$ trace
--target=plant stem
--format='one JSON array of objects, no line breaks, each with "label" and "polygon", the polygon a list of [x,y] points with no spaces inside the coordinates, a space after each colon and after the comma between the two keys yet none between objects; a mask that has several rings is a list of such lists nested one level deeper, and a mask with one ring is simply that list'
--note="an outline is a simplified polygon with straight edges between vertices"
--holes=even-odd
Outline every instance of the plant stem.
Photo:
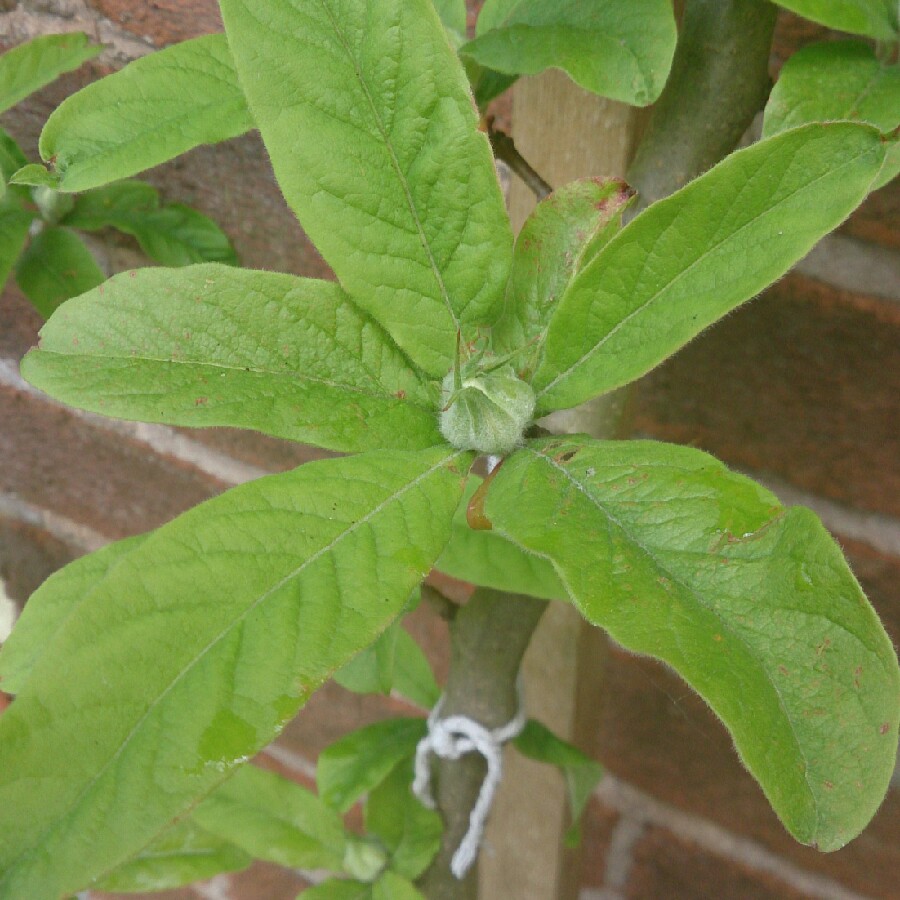
[{"label": "plant stem", "polygon": [[[627,178],[640,192],[642,206],[669,195],[731,152],[765,101],[770,87],[767,66],[777,11],[767,0],[687,0],[678,47],[669,81],[657,105]],[[492,729],[512,719],[518,704],[516,680],[522,657],[547,604],[533,598],[479,589],[466,606],[461,608],[451,624],[452,656],[443,709],[444,715],[464,714]],[[471,755],[454,762],[440,761],[435,795],[446,826],[441,851],[418,885],[430,900],[477,900],[476,866],[463,881],[456,880],[449,869],[450,861],[468,827],[470,812],[476,801],[486,769],[480,756]],[[601,428],[590,427],[597,422],[597,410],[588,410],[579,430],[610,438],[617,430],[621,411],[611,418],[602,403]],[[491,138],[496,154],[509,162],[511,139],[494,131]],[[538,181],[525,180],[540,199],[550,187],[534,173]]]},{"label": "plant stem", "polygon": [[519,177],[540,202],[552,193],[552,188],[519,152],[512,137],[504,132],[493,128],[493,118],[487,118],[487,133],[493,151],[496,157],[506,163],[512,172]]},{"label": "plant stem", "polygon": [[[522,658],[547,604],[535,598],[479,588],[456,615],[451,625],[451,667],[444,695],[442,715],[464,715],[491,729],[502,726],[514,717],[518,709],[517,677]],[[486,771],[484,761],[479,754],[470,754],[457,761],[442,760],[438,763],[435,796],[445,824],[441,850],[419,885],[429,900],[474,900],[477,896],[477,864],[463,880],[457,880],[450,871],[450,862],[469,826],[469,814],[478,797]]]},{"label": "plant stem", "polygon": [[653,113],[626,180],[639,191],[639,208],[665,197],[697,177],[731,152],[765,103],[771,86],[768,70],[770,48],[777,15],[776,7],[766,0],[687,0],[670,77]]}]

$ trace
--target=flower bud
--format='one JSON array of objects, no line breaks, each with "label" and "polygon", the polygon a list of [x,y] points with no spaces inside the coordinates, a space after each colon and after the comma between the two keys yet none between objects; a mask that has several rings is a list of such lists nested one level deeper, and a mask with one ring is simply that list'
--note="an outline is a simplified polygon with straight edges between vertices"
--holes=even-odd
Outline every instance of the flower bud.
[{"label": "flower bud", "polygon": [[511,452],[520,443],[524,430],[531,421],[535,403],[534,393],[530,385],[518,378],[511,364],[492,371],[463,375],[458,388],[454,371],[449,372],[442,383],[442,395],[445,408],[441,415],[440,428],[443,435],[452,445],[460,449],[473,450],[483,454],[503,456]]}]

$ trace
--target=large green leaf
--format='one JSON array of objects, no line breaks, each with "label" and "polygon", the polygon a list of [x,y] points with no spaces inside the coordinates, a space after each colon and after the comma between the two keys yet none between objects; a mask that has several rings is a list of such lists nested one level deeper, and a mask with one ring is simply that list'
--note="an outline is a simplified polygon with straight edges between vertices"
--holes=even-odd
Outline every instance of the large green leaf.
[{"label": "large green leaf", "polygon": [[316,778],[321,799],[343,814],[364,794],[376,788],[402,760],[413,755],[418,742],[426,733],[425,719],[409,718],[394,718],[375,723],[353,732],[328,747],[319,756]]},{"label": "large green leaf", "polygon": [[25,247],[30,227],[34,217],[19,206],[9,194],[0,203],[0,291],[3,286]]},{"label": "large green leaf", "polygon": [[62,570],[51,575],[29,599],[17,621],[14,630],[0,648],[0,686],[6,694],[19,694],[32,669],[56,634],[78,610],[81,603],[121,559],[144,540],[143,535],[118,541],[96,552],[77,559]]},{"label": "large green leaf", "polygon": [[819,238],[837,226],[865,197],[882,164],[886,146],[876,128],[848,123],[810,124],[771,138],[734,154],[680,191],[648,208],[620,232],[576,278],[560,302],[547,332],[544,357],[533,380],[540,412],[573,406],[643,375],[717,319],[767,286],[807,253]]},{"label": "large green leaf", "polygon": [[237,80],[225,36],[211,35],[186,41],[131,62],[120,71],[86,87],[63,102],[48,119],[41,134],[40,151],[43,160],[53,165],[60,177],[58,188],[65,191],[82,191],[128,177],[173,158],[201,144],[225,141],[254,127]]},{"label": "large green leaf", "polygon": [[476,38],[462,47],[460,52],[473,58],[480,64],[503,73],[517,75],[537,73],[551,67],[563,69],[577,83],[589,91],[628,103],[642,106],[653,102],[660,94],[667,78],[675,48],[677,33],[671,2],[665,0],[591,0],[486,0],[478,19]]},{"label": "large green leaf", "polygon": [[72,32],[64,34],[45,35],[18,46],[0,56],[0,114],[39,89],[53,81],[62,74],[76,69],[84,63],[102,52],[103,46],[90,44],[88,36],[80,32]]},{"label": "large green leaf", "polygon": [[248,765],[238,769],[233,776],[201,803],[192,814],[192,819],[208,832],[230,842],[255,858],[269,861],[287,867],[341,871],[346,843],[343,823],[339,815],[310,791],[295,783],[274,773]]},{"label": "large green leaf", "polygon": [[484,508],[495,529],[552,560],[572,599],[588,620],[604,628],[625,648],[665,660],[702,695],[729,728],[744,763],[761,784],[774,809],[797,840],[831,851],[843,845],[865,826],[881,802],[895,764],[900,713],[900,676],[894,649],[834,542],[814,515],[804,508],[783,509],[772,494],[700,451],[652,442],[592,442],[588,437],[537,441],[506,460],[491,483]]},{"label": "large green leaf", "polygon": [[778,5],[831,28],[872,37],[883,41],[897,41],[898,11],[895,0],[774,0]]},{"label": "large green leaf", "polygon": [[171,270],[145,269],[121,274],[69,305],[42,328],[40,348],[22,360],[23,376],[46,392],[71,405],[112,416],[190,426],[227,425],[248,428],[341,451],[395,447],[403,449],[426,448],[442,442],[432,404],[416,373],[380,327],[358,310],[339,286],[333,283],[209,264]]},{"label": "large green leaf", "polygon": [[167,830],[130,860],[91,886],[92,890],[108,892],[146,892],[167,890],[210,878],[220,873],[238,871],[250,865],[252,857],[234,845],[200,828],[189,818]]},{"label": "large green leaf", "polygon": [[270,155],[281,189],[303,226],[349,293],[385,327],[415,362],[433,376],[442,376],[452,368],[458,329],[467,337],[495,316],[509,272],[512,238],[487,138],[477,130],[477,117],[463,72],[430,0],[221,0],[223,16],[243,88]]},{"label": "large green leaf", "polygon": [[441,817],[436,811],[426,808],[412,792],[413,772],[413,761],[411,756],[397,765],[384,781],[370,793],[365,806],[365,829],[378,837],[390,853],[389,865],[391,870],[409,879],[415,879],[425,871],[439,850],[443,828]]},{"label": "large green leaf", "polygon": [[467,25],[467,16],[465,0],[433,0],[433,4],[445,28],[449,31],[455,40],[465,40]]},{"label": "large green leaf", "polygon": [[525,354],[514,359],[518,371],[530,368],[532,358],[538,356],[546,329],[560,299],[575,276],[586,266],[620,229],[624,212],[635,195],[622,180],[597,178],[574,181],[555,191],[535,208],[524,224],[516,241],[512,268],[503,311],[492,330],[492,340],[495,351],[506,354],[525,347]]},{"label": "large green leaf", "polygon": [[16,265],[16,280],[20,288],[44,318],[48,318],[65,301],[100,285],[107,277],[79,236],[67,228],[53,226],[44,228],[30,243]]},{"label": "large green leaf", "polygon": [[437,569],[456,578],[477,585],[515,593],[526,594],[543,599],[567,599],[567,594],[551,564],[542,556],[528,552],[499,533],[490,529],[474,530],[467,522],[467,508],[479,483],[476,476],[470,475],[463,501],[454,517],[450,540],[435,565]]},{"label": "large green leaf", "polygon": [[242,485],[178,517],[125,556],[81,602],[78,612],[57,631],[0,723],[0,899],[44,900],[78,889],[128,859],[225,778],[229,770],[265,745],[330,673],[376,637],[396,615],[445,544],[470,455],[437,449],[418,453],[383,452],[307,464],[294,471]]},{"label": "large green leaf", "polygon": [[[815,121],[852,120],[867,122],[883,132],[891,132],[900,124],[900,65],[886,65],[879,61],[871,45],[856,41],[835,41],[808,45],[793,55],[783,67],[765,109],[762,137],[768,137],[787,129]],[[882,171],[873,187],[878,187],[890,180],[900,171],[900,144],[890,146]]]}]

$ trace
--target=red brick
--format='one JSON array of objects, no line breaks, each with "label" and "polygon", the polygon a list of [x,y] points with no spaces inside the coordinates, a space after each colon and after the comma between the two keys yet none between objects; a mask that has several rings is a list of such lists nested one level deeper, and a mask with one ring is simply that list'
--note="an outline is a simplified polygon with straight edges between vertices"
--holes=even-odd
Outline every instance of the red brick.
[{"label": "red brick", "polygon": [[42,318],[30,303],[11,282],[5,290],[0,290],[0,357],[18,359],[32,346],[37,343],[37,334],[42,324]]},{"label": "red brick", "polygon": [[0,460],[0,489],[17,495],[36,506],[48,506],[56,512],[111,537],[119,537],[154,528],[219,491],[222,484],[176,461],[155,457],[147,447],[119,436],[114,436],[65,410],[7,388],[0,387]]},{"label": "red brick", "polygon": [[75,549],[35,527],[0,516],[0,576],[3,580],[7,595],[23,603],[48,576],[80,554]]},{"label": "red brick", "polygon": [[811,895],[800,893],[768,875],[742,866],[731,860],[714,855],[662,828],[649,827],[634,848],[633,866],[625,895],[630,900],[647,900],[651,898],[676,898],[682,900],[811,900]]},{"label": "red brick", "polygon": [[246,463],[274,472],[286,471],[307,462],[326,458],[335,455],[321,449],[298,443],[274,438],[252,431],[224,428],[178,429],[188,437],[213,449]]},{"label": "red brick", "polygon": [[896,227],[900,219],[900,178],[895,178],[892,182],[872,194],[842,227],[841,231],[855,237],[900,251],[900,228]]},{"label": "red brick", "polygon": [[217,0],[155,0],[145,3],[135,3],[131,0],[89,0],[89,4],[111,20],[136,36],[146,39],[159,47],[205,34],[223,31]]},{"label": "red brick", "polygon": [[602,699],[601,760],[610,771],[644,791],[672,805],[708,818],[736,833],[750,837],[803,868],[831,876],[854,889],[875,897],[892,897],[896,886],[895,873],[900,870],[900,846],[895,838],[900,831],[900,796],[893,790],[875,818],[861,836],[836,853],[823,854],[798,844],[782,827],[756,783],[740,764],[727,731],[701,700],[675,674],[660,664],[615,650],[610,652],[605,693]]},{"label": "red brick", "polygon": [[862,508],[900,516],[900,431],[897,427],[900,379],[900,305],[859,297],[794,274],[706,332],[643,380],[636,403],[635,421],[638,429],[667,440],[698,446],[737,466],[780,475],[803,489]]},{"label": "red brick", "polygon": [[608,853],[613,832],[620,819],[619,812],[601,803],[596,797],[592,797],[588,803],[582,819],[581,874],[580,883],[582,887],[599,888],[603,886],[607,865]]}]

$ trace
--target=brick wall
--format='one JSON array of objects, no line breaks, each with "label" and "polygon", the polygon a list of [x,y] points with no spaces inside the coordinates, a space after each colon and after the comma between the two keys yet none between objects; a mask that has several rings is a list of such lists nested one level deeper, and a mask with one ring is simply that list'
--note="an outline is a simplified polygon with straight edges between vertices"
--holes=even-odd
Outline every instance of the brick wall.
[{"label": "brick wall", "polygon": [[[825,245],[771,290],[713,328],[645,380],[634,407],[636,432],[701,447],[767,483],[787,501],[813,506],[836,534],[895,641],[900,640],[900,473],[900,415],[900,265],[896,225],[900,186],[881,190]],[[866,833],[842,851],[825,856],[796,845],[782,830],[752,779],[743,771],[722,727],[687,687],[660,665],[611,650],[599,733],[593,748],[609,771],[587,810],[581,900],[625,898],[884,898],[895,896],[900,860],[900,793],[895,789]],[[18,376],[17,361],[35,340],[39,319],[12,286],[0,297],[0,573],[9,595],[21,601],[54,569],[109,540],[153,528],[209,495],[266,471],[284,470],[319,455],[306,448],[227,429],[195,431],[120,423],[65,409],[28,388]],[[35,34],[83,28],[111,46],[103,56],[3,117],[3,123],[34,157],[39,125],[69,92],[154,47],[221,28],[215,0],[25,0],[0,0],[0,46],[9,47]],[[193,204],[225,225],[246,265],[327,277],[327,267],[307,242],[279,196],[258,138],[251,136],[197,151],[148,175],[169,197]],[[308,784],[318,750],[354,726],[407,710],[391,699],[362,699],[331,685],[315,696],[262,762]],[[294,898],[307,876],[261,865],[166,897],[244,900]],[[786,15],[780,25],[772,66],[819,31]],[[420,611],[411,624],[442,672],[446,665],[441,623]],[[132,263],[135,249],[123,241],[101,248],[114,268]]]}]

